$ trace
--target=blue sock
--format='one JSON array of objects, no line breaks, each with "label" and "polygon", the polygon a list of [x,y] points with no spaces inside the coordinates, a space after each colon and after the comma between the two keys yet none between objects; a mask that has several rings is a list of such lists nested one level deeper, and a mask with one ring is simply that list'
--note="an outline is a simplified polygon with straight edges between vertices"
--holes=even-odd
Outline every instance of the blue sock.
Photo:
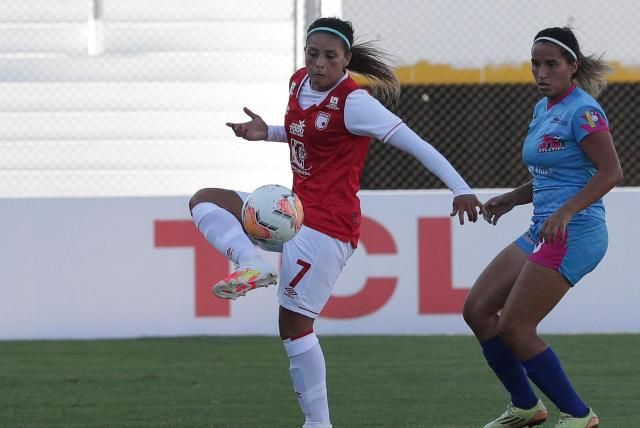
[{"label": "blue sock", "polygon": [[538,387],[562,412],[567,413],[575,417],[583,417],[587,415],[589,411],[588,407],[584,403],[577,394],[563,370],[559,360],[553,350],[549,347],[544,351],[523,363],[529,377]]},{"label": "blue sock", "polygon": [[512,351],[505,345],[500,336],[498,336],[481,343],[484,355],[489,365],[493,370],[504,386],[511,395],[511,400],[514,406],[524,409],[530,409],[537,403],[538,399],[532,389],[523,366]]}]

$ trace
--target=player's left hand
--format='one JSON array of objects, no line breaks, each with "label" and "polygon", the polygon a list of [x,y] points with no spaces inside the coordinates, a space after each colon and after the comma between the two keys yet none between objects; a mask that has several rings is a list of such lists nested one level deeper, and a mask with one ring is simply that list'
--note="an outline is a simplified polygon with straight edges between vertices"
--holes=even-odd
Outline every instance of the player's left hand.
[{"label": "player's left hand", "polygon": [[466,213],[469,221],[476,222],[478,218],[478,211],[482,209],[483,205],[474,194],[467,194],[463,195],[459,195],[453,199],[453,207],[450,216],[452,217],[457,214],[461,225],[464,225],[464,213]]},{"label": "player's left hand", "polygon": [[268,136],[268,126],[260,116],[254,113],[245,106],[242,110],[252,119],[248,122],[240,123],[234,123],[228,122],[225,124],[231,128],[236,136],[251,141],[267,140]]},{"label": "player's left hand", "polygon": [[562,241],[566,239],[566,232],[567,226],[572,216],[572,214],[560,208],[545,220],[539,232],[538,237],[539,242],[544,242],[552,244],[558,241]]}]

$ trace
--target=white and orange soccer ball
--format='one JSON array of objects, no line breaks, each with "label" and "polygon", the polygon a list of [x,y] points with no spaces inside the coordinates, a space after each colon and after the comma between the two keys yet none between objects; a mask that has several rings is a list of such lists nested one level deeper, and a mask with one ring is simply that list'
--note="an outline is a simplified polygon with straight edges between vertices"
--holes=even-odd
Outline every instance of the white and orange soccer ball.
[{"label": "white and orange soccer ball", "polygon": [[304,214],[302,204],[297,196],[289,188],[279,185],[271,184],[259,187],[249,194],[242,208],[242,221],[245,232],[260,244],[264,243],[265,249],[281,247],[283,243],[293,238],[302,226]]}]

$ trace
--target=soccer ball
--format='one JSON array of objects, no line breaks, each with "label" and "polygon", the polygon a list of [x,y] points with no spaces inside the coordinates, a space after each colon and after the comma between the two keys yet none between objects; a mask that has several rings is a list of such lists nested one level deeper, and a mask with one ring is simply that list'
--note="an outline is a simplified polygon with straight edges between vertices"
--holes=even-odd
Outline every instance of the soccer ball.
[{"label": "soccer ball", "polygon": [[287,187],[272,184],[259,187],[249,194],[242,208],[242,223],[246,233],[265,249],[280,248],[283,243],[293,238],[300,229],[303,222],[303,209],[299,198]]}]

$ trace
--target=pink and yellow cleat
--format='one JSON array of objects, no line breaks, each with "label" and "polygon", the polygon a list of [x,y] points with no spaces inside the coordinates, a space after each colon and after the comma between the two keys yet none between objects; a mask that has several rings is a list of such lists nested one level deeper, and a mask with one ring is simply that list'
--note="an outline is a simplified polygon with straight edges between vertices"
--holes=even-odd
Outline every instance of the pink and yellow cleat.
[{"label": "pink and yellow cleat", "polygon": [[237,269],[212,287],[213,292],[218,298],[235,300],[238,297],[246,295],[246,293],[260,287],[266,287],[277,284],[278,274],[269,268],[266,269],[250,266]]}]

